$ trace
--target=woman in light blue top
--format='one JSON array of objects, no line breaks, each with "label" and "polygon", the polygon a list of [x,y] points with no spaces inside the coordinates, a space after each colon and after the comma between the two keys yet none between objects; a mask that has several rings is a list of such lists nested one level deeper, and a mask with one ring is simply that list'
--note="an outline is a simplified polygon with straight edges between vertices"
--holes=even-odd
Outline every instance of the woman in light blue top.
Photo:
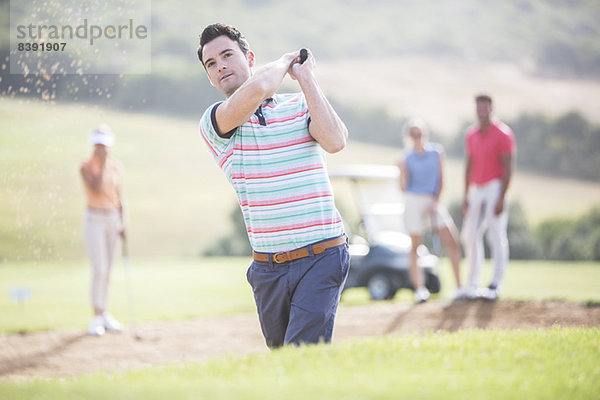
[{"label": "woman in light blue top", "polygon": [[434,233],[438,235],[451,261],[458,290],[453,298],[462,298],[462,291],[460,277],[460,267],[461,253],[456,226],[445,207],[438,202],[443,186],[443,149],[441,145],[430,143],[427,139],[427,131],[424,123],[418,119],[412,119],[406,126],[405,131],[408,138],[408,148],[399,164],[401,170],[400,179],[400,185],[405,194],[405,200],[404,221],[406,232],[410,235],[412,244],[410,259],[410,274],[415,290],[415,302],[420,303],[428,300],[430,293],[425,287],[423,274],[418,265],[418,249],[422,242],[423,233],[427,227],[431,227]]}]

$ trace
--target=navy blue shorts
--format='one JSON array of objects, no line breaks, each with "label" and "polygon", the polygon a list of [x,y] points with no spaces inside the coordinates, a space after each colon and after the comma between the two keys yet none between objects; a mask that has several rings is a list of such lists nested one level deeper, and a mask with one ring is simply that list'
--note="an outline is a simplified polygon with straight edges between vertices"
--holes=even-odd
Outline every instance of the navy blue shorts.
[{"label": "navy blue shorts", "polygon": [[350,260],[347,243],[324,250],[323,253],[280,264],[268,262],[253,261],[247,272],[247,278],[253,290],[261,328],[268,347],[275,348],[287,344],[330,342],[332,337],[334,321],[342,289],[348,274]]}]

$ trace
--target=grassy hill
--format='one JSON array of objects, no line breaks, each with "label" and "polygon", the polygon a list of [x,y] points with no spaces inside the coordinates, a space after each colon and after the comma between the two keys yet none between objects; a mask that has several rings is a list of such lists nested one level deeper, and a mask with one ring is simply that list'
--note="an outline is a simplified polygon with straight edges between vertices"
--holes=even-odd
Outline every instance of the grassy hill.
[{"label": "grassy hill", "polygon": [[[84,254],[81,235],[84,198],[78,170],[80,162],[92,152],[87,140],[90,130],[103,121],[110,124],[116,133],[117,140],[113,154],[126,165],[125,189],[131,223],[130,238],[132,256],[143,258],[196,256],[216,239],[230,230],[228,215],[236,204],[233,192],[197,134],[197,121],[123,112],[98,107],[76,104],[64,105],[1,98],[0,103],[0,243],[0,260],[17,260],[80,259]],[[514,199],[521,199],[531,223],[556,215],[578,215],[600,199],[600,184],[564,179],[558,180],[517,173],[512,190]],[[351,141],[346,150],[329,158],[330,165],[357,163],[395,164],[399,149],[369,145]],[[461,160],[449,160],[444,201],[460,198],[463,188]],[[347,195],[340,191],[339,197]]]}]

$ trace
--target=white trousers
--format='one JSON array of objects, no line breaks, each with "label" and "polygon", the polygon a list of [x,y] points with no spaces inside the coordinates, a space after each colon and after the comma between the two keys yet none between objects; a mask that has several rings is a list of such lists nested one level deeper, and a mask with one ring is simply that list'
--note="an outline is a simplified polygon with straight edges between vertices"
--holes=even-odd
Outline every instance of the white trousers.
[{"label": "white trousers", "polygon": [[495,179],[484,185],[473,187],[468,198],[469,205],[463,221],[461,236],[466,257],[470,266],[468,285],[472,288],[477,288],[480,282],[482,266],[484,262],[484,256],[483,235],[487,228],[487,240],[490,247],[494,268],[490,285],[495,285],[498,289],[502,282],[504,274],[509,262],[509,250],[507,234],[508,208],[506,203],[501,215],[495,216],[494,209],[501,190],[501,180]]},{"label": "white trousers", "polygon": [[118,210],[111,210],[103,211],[87,209],[84,218],[84,233],[86,249],[91,265],[91,303],[93,308],[103,310],[107,310],[107,303],[110,274],[114,260],[115,249],[117,244],[118,234],[121,226],[120,217]]}]

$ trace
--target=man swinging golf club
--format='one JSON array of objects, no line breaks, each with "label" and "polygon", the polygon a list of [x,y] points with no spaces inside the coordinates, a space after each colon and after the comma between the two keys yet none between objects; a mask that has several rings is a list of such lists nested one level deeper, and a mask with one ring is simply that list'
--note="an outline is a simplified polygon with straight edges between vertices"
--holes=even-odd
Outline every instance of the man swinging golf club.
[{"label": "man swinging golf club", "polygon": [[[213,23],[201,33],[198,55],[212,85],[227,98],[209,107],[201,118],[200,133],[211,153],[235,189],[244,217],[254,259],[247,273],[247,278],[253,289],[261,327],[268,346],[272,348],[288,344],[327,342],[331,340],[335,316],[342,288],[348,273],[349,255],[341,217],[334,204],[332,189],[328,178],[323,151],[334,153],[344,149],[348,131],[322,92],[313,74],[314,56],[306,50],[287,53],[253,72],[255,57],[246,40],[235,27]],[[293,94],[275,94],[286,75],[298,81],[302,92]]]}]

